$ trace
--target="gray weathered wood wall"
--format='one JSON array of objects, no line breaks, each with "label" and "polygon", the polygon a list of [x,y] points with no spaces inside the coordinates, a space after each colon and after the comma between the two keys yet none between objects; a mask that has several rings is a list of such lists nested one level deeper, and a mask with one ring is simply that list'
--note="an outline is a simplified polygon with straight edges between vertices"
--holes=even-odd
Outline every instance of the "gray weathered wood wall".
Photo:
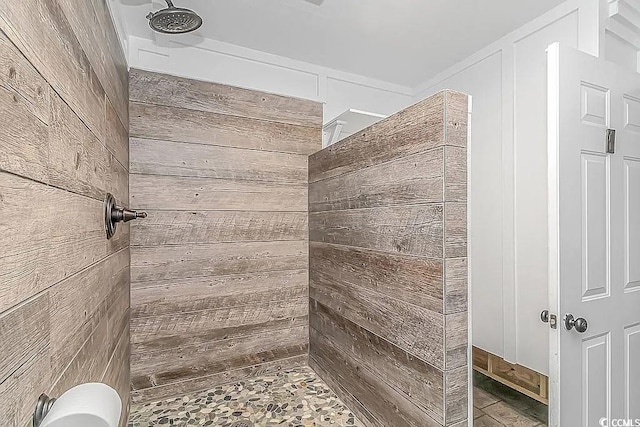
[{"label": "gray weathered wood wall", "polygon": [[103,200],[106,192],[112,192],[119,201],[128,201],[128,75],[125,57],[118,40],[105,0],[20,0],[0,2],[0,422],[4,426],[29,427],[37,398],[42,392],[57,396],[80,382],[103,381],[117,389],[125,404],[121,425],[126,422],[129,390],[129,231],[122,226],[114,239],[107,242],[103,219]]},{"label": "gray weathered wood wall", "polygon": [[446,90],[311,156],[309,160],[310,296],[310,364],[367,426],[419,427],[467,425],[467,337],[466,162],[468,99],[466,95]]},{"label": "gray weathered wood wall", "polygon": [[132,225],[131,305],[132,393],[134,401],[146,401],[197,390],[261,373],[306,363],[308,354],[308,155],[321,148],[322,104],[237,88],[131,69],[130,82],[131,139],[131,205],[149,212],[149,218]]}]

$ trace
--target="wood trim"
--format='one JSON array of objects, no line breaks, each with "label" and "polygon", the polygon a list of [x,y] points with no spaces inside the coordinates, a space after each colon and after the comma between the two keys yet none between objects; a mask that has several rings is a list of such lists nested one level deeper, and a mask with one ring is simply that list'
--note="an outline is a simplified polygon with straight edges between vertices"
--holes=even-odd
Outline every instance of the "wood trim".
[{"label": "wood trim", "polygon": [[542,374],[520,365],[516,364],[512,364],[495,355],[473,346],[473,369],[509,387],[538,401],[547,405],[549,404],[548,393],[548,377]]}]

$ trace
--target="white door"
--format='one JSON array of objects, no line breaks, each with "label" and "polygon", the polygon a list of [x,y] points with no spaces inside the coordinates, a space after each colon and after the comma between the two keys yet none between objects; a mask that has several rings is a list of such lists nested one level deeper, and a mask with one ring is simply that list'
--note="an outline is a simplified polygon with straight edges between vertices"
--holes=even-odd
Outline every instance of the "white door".
[{"label": "white door", "polygon": [[[554,44],[547,49],[548,67],[549,228],[550,261],[549,265],[550,311],[557,316],[557,329],[551,330],[550,389],[550,425],[566,427],[613,425],[628,425],[614,421],[608,424],[603,419],[640,419],[640,74],[578,51]],[[607,129],[616,129],[614,153],[607,152]],[[573,315],[576,323],[563,321],[567,315]]]}]

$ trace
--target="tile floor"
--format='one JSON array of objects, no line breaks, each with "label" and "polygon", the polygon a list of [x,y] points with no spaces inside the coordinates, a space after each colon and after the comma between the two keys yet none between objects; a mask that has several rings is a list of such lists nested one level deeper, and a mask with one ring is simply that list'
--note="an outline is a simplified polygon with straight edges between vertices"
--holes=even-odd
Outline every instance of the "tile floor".
[{"label": "tile floor", "polygon": [[[229,427],[238,421],[250,421],[254,427],[276,425],[295,427],[322,426],[359,427],[363,426],[340,400],[309,367],[301,367],[294,370],[284,371],[275,375],[252,378],[238,383],[215,387],[209,390],[194,394],[141,405],[132,405],[128,427],[145,427],[161,425],[188,426],[214,426]],[[478,373],[474,373],[474,427],[546,427],[547,407],[540,403]]]},{"label": "tile floor", "polygon": [[474,427],[539,427],[547,425],[548,410],[547,406],[474,371]]},{"label": "tile floor", "polygon": [[296,427],[301,426],[363,426],[351,412],[316,374],[307,366],[269,376],[258,377],[232,384],[221,386],[195,394],[142,405],[132,405],[128,427],[144,427],[160,425],[229,427],[239,421],[251,421],[241,426],[265,426],[276,425]]}]

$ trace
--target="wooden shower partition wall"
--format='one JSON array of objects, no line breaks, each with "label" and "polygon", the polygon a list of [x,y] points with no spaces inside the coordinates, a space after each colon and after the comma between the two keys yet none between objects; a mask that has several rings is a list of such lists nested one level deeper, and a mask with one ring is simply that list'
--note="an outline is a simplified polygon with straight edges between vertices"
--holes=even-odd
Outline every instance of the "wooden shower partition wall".
[{"label": "wooden shower partition wall", "polygon": [[314,102],[132,69],[130,75],[131,169],[130,181],[131,207],[148,211],[149,217],[131,225],[131,376],[134,402],[147,401],[207,389],[213,386],[308,363],[308,155],[321,149],[322,105]]},{"label": "wooden shower partition wall", "polygon": [[468,412],[467,220],[467,147],[469,100],[466,95],[451,91],[443,91],[311,156],[309,160],[310,300],[310,364],[367,426],[449,426],[466,425]]}]

